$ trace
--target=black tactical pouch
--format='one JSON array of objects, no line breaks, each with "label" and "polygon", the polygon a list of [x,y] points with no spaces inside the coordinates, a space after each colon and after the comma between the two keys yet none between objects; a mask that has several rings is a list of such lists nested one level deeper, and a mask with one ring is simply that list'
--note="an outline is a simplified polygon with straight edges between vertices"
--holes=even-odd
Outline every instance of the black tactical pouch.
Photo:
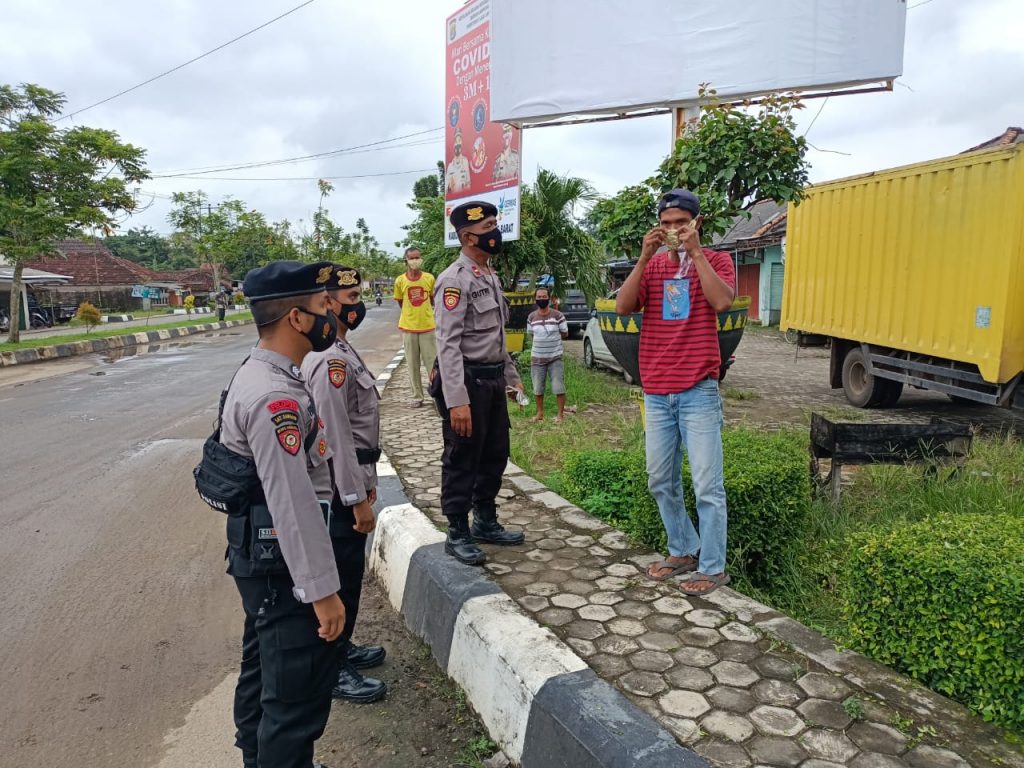
[{"label": "black tactical pouch", "polygon": [[288,572],[283,556],[278,539],[278,534],[269,510],[265,504],[256,504],[251,507],[249,515],[249,556],[251,575],[272,575]]},{"label": "black tactical pouch", "polygon": [[220,443],[220,430],[224,406],[229,389],[235,376],[221,394],[218,415],[214,432],[205,440],[202,460],[193,470],[196,488],[200,498],[214,510],[230,515],[243,515],[250,506],[263,500],[263,494],[255,463],[252,459],[235,453]]}]

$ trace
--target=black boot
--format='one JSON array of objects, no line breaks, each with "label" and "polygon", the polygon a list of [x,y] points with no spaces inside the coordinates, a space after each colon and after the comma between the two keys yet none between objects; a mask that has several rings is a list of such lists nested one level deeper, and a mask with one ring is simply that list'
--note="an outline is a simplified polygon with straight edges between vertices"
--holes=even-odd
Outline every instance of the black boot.
[{"label": "black boot", "polygon": [[497,545],[512,546],[524,544],[525,534],[521,531],[508,531],[497,520],[497,509],[476,509],[474,515],[474,520],[472,528],[472,535],[475,541]]},{"label": "black boot", "polygon": [[382,664],[386,657],[386,650],[380,646],[361,646],[350,642],[348,650],[348,661],[357,669],[367,669],[376,667]]},{"label": "black boot", "polygon": [[[368,704],[379,700],[384,697],[387,691],[386,684],[380,680],[362,676],[348,660],[347,656],[348,650],[346,646],[340,654],[341,662],[337,682],[332,691],[333,698],[358,704]],[[348,641],[342,640],[338,642],[349,645]]]},{"label": "black boot", "polygon": [[476,545],[470,533],[467,520],[464,518],[460,520],[449,520],[449,528],[445,546],[445,552],[463,564],[472,565],[482,565],[486,559],[486,555]]}]

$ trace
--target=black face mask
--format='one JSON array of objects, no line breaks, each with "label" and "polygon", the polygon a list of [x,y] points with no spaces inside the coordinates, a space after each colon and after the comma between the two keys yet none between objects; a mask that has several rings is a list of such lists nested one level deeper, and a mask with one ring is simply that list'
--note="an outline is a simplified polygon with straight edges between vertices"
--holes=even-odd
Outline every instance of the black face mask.
[{"label": "black face mask", "polygon": [[329,311],[324,315],[311,312],[298,306],[299,311],[315,318],[313,328],[303,334],[310,342],[314,352],[321,352],[330,348],[336,342],[338,327],[338,318],[333,312]]},{"label": "black face mask", "polygon": [[499,229],[496,227],[491,230],[482,234],[477,235],[478,240],[476,247],[488,254],[492,256],[497,255],[501,252],[502,244],[502,235]]},{"label": "black face mask", "polygon": [[340,321],[350,330],[355,330],[361,323],[366,315],[367,309],[363,301],[353,304],[348,304],[340,303],[341,309],[339,316]]},{"label": "black face mask", "polygon": [[546,309],[550,303],[550,299],[537,299],[536,302],[537,306],[542,309]]}]

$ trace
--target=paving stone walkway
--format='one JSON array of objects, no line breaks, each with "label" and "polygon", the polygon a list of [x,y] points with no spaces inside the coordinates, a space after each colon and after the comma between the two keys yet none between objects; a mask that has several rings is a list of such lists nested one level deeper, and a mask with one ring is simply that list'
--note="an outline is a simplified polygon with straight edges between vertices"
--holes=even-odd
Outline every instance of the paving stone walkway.
[{"label": "paving stone walkway", "polygon": [[[501,521],[526,530],[527,545],[516,548],[487,547],[487,571],[520,606],[574,649],[591,667],[672,732],[678,740],[721,768],[757,766],[813,768],[1024,768],[1024,753],[1004,740],[1002,734],[955,703],[862,656],[836,647],[830,640],[777,612],[726,587],[704,599],[684,598],[672,582],[655,584],[643,579],[643,568],[661,557],[630,542],[627,537],[569,503],[511,464],[501,494]],[[443,528],[445,520],[440,512],[441,431],[433,405],[413,409],[405,364],[392,377],[382,403],[383,446],[414,503]]]}]

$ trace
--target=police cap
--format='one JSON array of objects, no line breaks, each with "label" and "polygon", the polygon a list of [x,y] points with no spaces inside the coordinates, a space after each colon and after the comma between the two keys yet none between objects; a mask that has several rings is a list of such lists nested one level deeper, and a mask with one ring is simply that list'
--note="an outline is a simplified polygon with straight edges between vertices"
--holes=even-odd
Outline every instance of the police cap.
[{"label": "police cap", "polygon": [[700,213],[700,205],[698,197],[690,191],[682,188],[678,188],[665,193],[659,200],[657,209],[659,217],[664,210],[671,208],[677,208],[689,211],[695,219]]},{"label": "police cap", "polygon": [[306,263],[295,261],[276,261],[249,271],[244,280],[243,294],[252,302],[312,294],[324,291],[333,271],[333,265],[329,262]]},{"label": "police cap", "polygon": [[462,204],[453,209],[450,215],[450,221],[455,230],[459,231],[481,221],[490,216],[497,217],[498,209],[490,203],[482,201],[471,201]]},{"label": "police cap", "polygon": [[354,287],[360,287],[362,283],[361,276],[358,270],[343,265],[333,264],[331,273],[326,283],[327,290],[350,289]]}]

